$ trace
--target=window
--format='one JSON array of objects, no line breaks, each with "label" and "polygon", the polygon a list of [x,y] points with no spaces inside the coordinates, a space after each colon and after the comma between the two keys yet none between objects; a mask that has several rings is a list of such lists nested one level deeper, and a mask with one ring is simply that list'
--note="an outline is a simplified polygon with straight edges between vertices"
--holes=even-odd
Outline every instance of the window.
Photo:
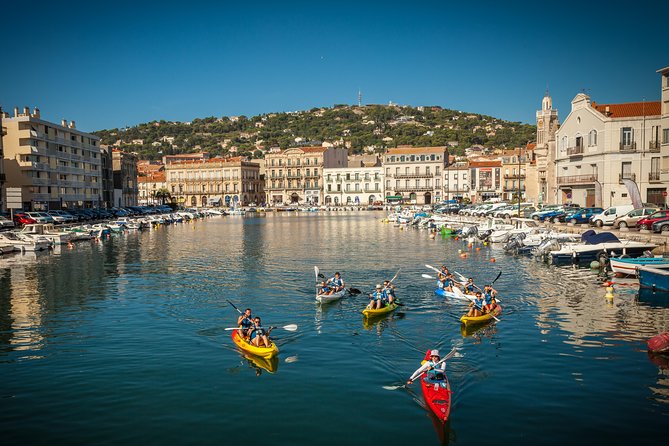
[{"label": "window", "polygon": [[633,139],[633,129],[630,127],[623,127],[621,130],[621,145],[624,147],[628,147],[632,145]]},{"label": "window", "polygon": [[667,129],[663,129],[663,141],[661,141],[665,144],[669,143],[669,128]]},{"label": "window", "polygon": [[593,129],[593,130],[590,131],[589,134],[588,146],[596,146],[597,144],[597,131]]},{"label": "window", "polygon": [[630,162],[622,162],[621,171],[621,179],[631,179],[632,175],[631,168],[632,163]]}]

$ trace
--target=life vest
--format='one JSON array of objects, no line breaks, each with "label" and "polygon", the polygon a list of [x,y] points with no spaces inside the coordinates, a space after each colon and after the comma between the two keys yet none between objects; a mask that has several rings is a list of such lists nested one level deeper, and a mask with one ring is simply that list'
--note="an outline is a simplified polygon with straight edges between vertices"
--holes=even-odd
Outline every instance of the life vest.
[{"label": "life vest", "polygon": [[249,318],[243,318],[240,324],[243,329],[248,329],[252,327],[252,324]]}]

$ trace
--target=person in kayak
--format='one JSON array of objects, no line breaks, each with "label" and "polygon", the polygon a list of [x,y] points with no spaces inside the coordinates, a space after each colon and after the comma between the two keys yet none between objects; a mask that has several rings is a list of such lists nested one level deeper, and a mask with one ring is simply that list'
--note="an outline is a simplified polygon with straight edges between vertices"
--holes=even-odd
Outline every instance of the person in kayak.
[{"label": "person in kayak", "polygon": [[329,286],[328,285],[326,281],[322,281],[319,287],[318,295],[331,295],[334,291],[334,289]]},{"label": "person in kayak", "polygon": [[467,314],[468,317],[478,317],[483,315],[485,311],[485,306],[484,308],[485,302],[481,292],[477,292],[475,300],[469,304],[470,308],[469,312]]},{"label": "person in kayak", "polygon": [[430,351],[430,359],[421,365],[411,376],[407,382],[408,386],[421,375],[426,372],[428,382],[433,382],[444,381],[445,377],[445,372],[446,366],[445,361],[440,363],[439,351],[435,349]]},{"label": "person in kayak", "polygon": [[253,325],[252,330],[250,336],[250,340],[251,344],[257,347],[261,347],[260,343],[262,342],[265,347],[269,348],[271,344],[269,339],[269,335],[272,329],[266,330],[262,327],[260,317],[256,316],[253,321]]},{"label": "person in kayak", "polygon": [[383,307],[388,300],[388,297],[381,284],[377,284],[375,288],[375,292],[371,293],[369,296],[371,300],[367,308],[370,309],[379,309]]},{"label": "person in kayak", "polygon": [[483,295],[484,305],[485,310],[489,313],[493,311],[497,307],[495,296],[496,298],[497,291],[490,285],[484,285]]},{"label": "person in kayak", "polygon": [[385,280],[383,284],[383,289],[386,294],[387,298],[387,304],[391,304],[395,301],[396,297],[395,292],[395,287],[390,281],[386,280]]},{"label": "person in kayak", "polygon": [[248,339],[250,335],[253,324],[252,312],[250,308],[248,308],[238,317],[238,321],[237,323],[240,328],[239,333],[244,337],[242,338]]},{"label": "person in kayak", "polygon": [[476,290],[476,286],[473,281],[473,278],[469,277],[471,278],[468,278],[467,282],[464,286],[464,290],[466,294],[475,294]]},{"label": "person in kayak", "polygon": [[333,288],[333,292],[338,292],[344,289],[345,286],[344,281],[341,277],[340,273],[336,272],[333,277],[328,280],[328,284]]}]

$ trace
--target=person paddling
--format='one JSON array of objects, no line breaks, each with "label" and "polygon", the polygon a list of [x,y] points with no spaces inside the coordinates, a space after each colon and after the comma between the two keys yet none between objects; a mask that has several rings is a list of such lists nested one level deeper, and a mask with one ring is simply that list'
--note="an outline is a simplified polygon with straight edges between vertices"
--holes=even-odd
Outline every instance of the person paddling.
[{"label": "person paddling", "polygon": [[260,347],[261,340],[265,347],[269,348],[271,344],[269,339],[269,335],[272,329],[266,330],[262,327],[260,317],[256,316],[253,321],[253,325],[250,337],[250,342],[255,346]]},{"label": "person paddling", "polygon": [[464,286],[464,290],[466,294],[475,294],[477,286],[474,283],[473,278],[468,278],[467,282]]},{"label": "person paddling", "polygon": [[478,317],[483,315],[485,310],[484,307],[485,302],[482,296],[482,292],[477,292],[475,300],[469,304],[470,308],[469,312],[467,314],[468,317]]},{"label": "person paddling", "polygon": [[319,295],[331,295],[334,291],[334,289],[327,285],[326,281],[322,281],[319,287],[320,288],[318,294]]},{"label": "person paddling", "polygon": [[237,324],[240,328],[239,332],[243,338],[248,339],[250,335],[253,324],[252,312],[250,308],[247,308],[238,318]]},{"label": "person paddling", "polygon": [[383,284],[383,290],[386,294],[387,304],[391,304],[395,301],[396,297],[395,292],[395,287],[390,281],[386,280],[385,280]]},{"label": "person paddling", "polygon": [[495,296],[496,298],[497,291],[490,285],[484,285],[483,295],[484,305],[485,310],[489,313],[493,311],[497,306]]},{"label": "person paddling", "polygon": [[411,376],[407,382],[407,385],[409,385],[422,374],[426,373],[428,382],[435,382],[444,381],[446,365],[445,361],[440,363],[439,351],[435,349],[430,351],[430,359],[421,365]]},{"label": "person paddling", "polygon": [[388,299],[387,295],[383,288],[381,284],[377,284],[375,288],[375,292],[374,292],[369,295],[370,299],[372,299],[367,307],[369,309],[380,309],[385,303]]},{"label": "person paddling", "polygon": [[328,284],[333,288],[333,292],[338,292],[344,289],[345,286],[344,281],[341,277],[340,273],[336,272],[333,277],[328,280]]}]

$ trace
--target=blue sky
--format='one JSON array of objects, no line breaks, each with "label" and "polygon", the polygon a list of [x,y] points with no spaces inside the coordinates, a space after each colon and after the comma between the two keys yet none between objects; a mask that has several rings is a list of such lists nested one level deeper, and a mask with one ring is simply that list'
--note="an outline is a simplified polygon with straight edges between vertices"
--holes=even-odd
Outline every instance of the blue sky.
[{"label": "blue sky", "polygon": [[563,2],[438,1],[329,1],[219,2],[166,0],[162,2],[9,2],[2,6],[3,51],[0,75],[0,105],[8,112],[15,106],[38,106],[47,121],[76,120],[78,128],[89,131],[163,119],[187,121],[196,117],[269,113],[356,102],[360,88],[364,103],[394,103],[408,105],[432,105],[495,116],[507,120],[534,123],[534,114],[548,85],[562,121],[568,114],[572,97],[584,90],[599,103],[660,100],[660,80],[656,70],[669,64],[666,36],[662,35],[662,18],[666,12],[659,2],[637,1]]}]

